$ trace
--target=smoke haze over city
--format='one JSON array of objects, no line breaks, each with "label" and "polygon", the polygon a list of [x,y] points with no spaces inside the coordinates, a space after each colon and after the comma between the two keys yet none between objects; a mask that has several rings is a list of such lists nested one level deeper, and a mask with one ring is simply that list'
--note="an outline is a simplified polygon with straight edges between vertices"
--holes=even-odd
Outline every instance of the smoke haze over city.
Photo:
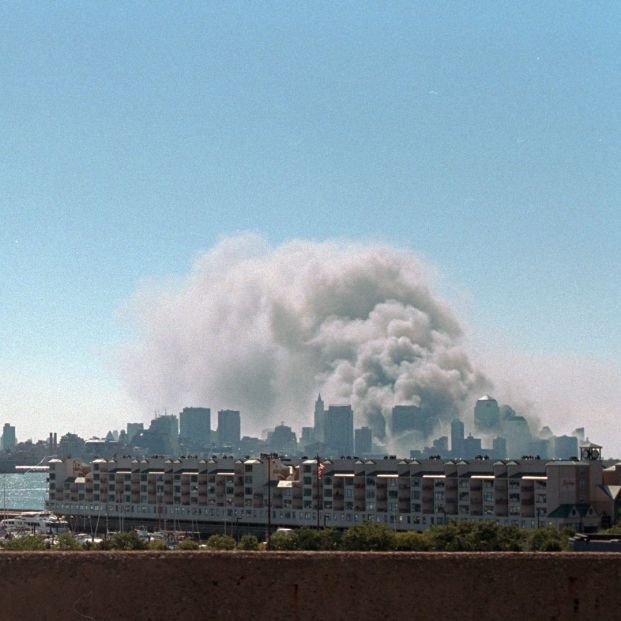
[{"label": "smoke haze over city", "polygon": [[491,384],[472,364],[462,344],[462,327],[447,305],[433,293],[428,271],[412,252],[387,245],[340,242],[292,241],[273,248],[260,236],[245,233],[225,239],[197,258],[188,277],[145,288],[135,296],[129,308],[140,329],[140,339],[124,353],[123,374],[133,395],[143,403],[146,412],[167,405],[175,409],[191,403],[242,409],[246,430],[256,432],[284,421],[297,427],[309,423],[314,399],[319,391],[328,403],[352,403],[359,424],[371,425],[377,438],[386,439],[391,408],[397,404],[413,404],[445,423],[462,413]]}]

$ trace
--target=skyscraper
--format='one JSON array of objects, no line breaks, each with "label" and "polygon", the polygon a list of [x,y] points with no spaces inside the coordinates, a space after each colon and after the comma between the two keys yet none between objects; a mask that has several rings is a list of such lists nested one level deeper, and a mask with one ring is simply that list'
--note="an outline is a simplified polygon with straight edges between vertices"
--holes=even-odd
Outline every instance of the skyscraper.
[{"label": "skyscraper", "polygon": [[314,442],[323,442],[325,438],[325,416],[324,403],[321,397],[320,393],[315,403],[314,414]]},{"label": "skyscraper", "polygon": [[435,418],[429,409],[425,410],[417,406],[411,405],[397,405],[392,408],[392,420],[391,427],[393,435],[411,431],[416,431],[424,438],[428,437],[433,431],[435,422]]},{"label": "skyscraper", "polygon": [[336,406],[330,405],[325,413],[325,442],[334,455],[352,455],[354,446],[353,419],[353,412],[350,405]]},{"label": "skyscraper", "polygon": [[459,457],[463,456],[465,428],[464,423],[458,419],[454,419],[451,424],[451,453],[453,457]]},{"label": "skyscraper", "polygon": [[412,405],[395,405],[392,410],[392,421],[391,426],[393,434],[398,434],[407,431],[415,430],[422,431],[420,428],[420,408]]},{"label": "skyscraper", "polygon": [[499,430],[500,422],[500,411],[497,400],[488,395],[485,395],[476,402],[474,413],[474,422],[476,430],[482,432],[490,432]]},{"label": "skyscraper", "polygon": [[358,456],[367,454],[372,452],[372,433],[370,427],[364,427],[355,429],[355,452]]},{"label": "skyscraper", "polygon": [[178,426],[178,419],[176,415],[165,415],[159,416],[152,420],[150,424],[149,431],[153,432],[160,435],[164,441],[165,453],[174,455],[178,453],[178,439],[179,435]]},{"label": "skyscraper", "polygon": [[204,448],[210,445],[211,437],[211,413],[210,408],[196,407],[185,407],[179,415],[180,423],[180,439],[183,444],[188,447]]},{"label": "skyscraper", "polygon": [[218,442],[219,446],[230,446],[231,448],[235,448],[239,445],[241,434],[240,412],[232,410],[220,410],[218,413],[218,427],[217,431],[218,435]]},{"label": "skyscraper", "polygon": [[17,445],[16,438],[15,426],[10,425],[9,423],[4,423],[2,438],[1,442],[2,450],[11,450]]},{"label": "skyscraper", "polygon": [[130,423],[128,422],[126,427],[127,429],[127,441],[130,442],[142,431],[144,430],[144,423]]}]

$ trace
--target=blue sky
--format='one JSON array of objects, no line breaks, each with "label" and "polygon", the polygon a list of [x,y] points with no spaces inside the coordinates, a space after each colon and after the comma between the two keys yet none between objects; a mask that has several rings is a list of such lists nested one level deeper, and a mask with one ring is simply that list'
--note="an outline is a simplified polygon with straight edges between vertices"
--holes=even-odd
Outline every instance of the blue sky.
[{"label": "blue sky", "polygon": [[18,436],[77,427],[84,433],[103,432],[139,414],[122,394],[111,360],[130,332],[118,312],[143,280],[187,272],[194,257],[224,236],[243,230],[257,231],[276,244],[291,238],[378,240],[405,246],[424,256],[442,275],[441,287],[478,341],[492,338],[529,356],[595,360],[618,370],[621,339],[619,327],[621,144],[621,10],[616,3],[409,2],[405,3],[55,3],[33,2],[0,5],[0,258],[2,303],[0,307],[0,414],[18,425]]}]

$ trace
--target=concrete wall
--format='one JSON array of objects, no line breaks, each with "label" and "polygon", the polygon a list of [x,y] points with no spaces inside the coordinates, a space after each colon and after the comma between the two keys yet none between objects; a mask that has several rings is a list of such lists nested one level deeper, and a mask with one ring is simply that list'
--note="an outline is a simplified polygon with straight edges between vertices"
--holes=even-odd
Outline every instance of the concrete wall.
[{"label": "concrete wall", "polygon": [[0,620],[127,620],[174,621],[213,620],[328,621],[345,618],[349,621],[396,619],[424,621],[500,619],[504,621],[595,619],[614,619],[621,615],[621,554],[560,553],[556,554],[330,553],[211,553],[207,552],[65,553],[0,553]]}]

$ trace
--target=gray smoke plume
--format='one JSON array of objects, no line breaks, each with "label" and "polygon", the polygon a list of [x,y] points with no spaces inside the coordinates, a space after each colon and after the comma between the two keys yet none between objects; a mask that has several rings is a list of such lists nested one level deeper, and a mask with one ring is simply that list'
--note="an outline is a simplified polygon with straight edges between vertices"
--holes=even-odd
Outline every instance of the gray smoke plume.
[{"label": "gray smoke plume", "polygon": [[412,253],[386,245],[366,245],[338,242],[291,241],[273,249],[260,236],[245,234],[226,239],[198,258],[188,276],[157,287],[152,285],[139,292],[129,305],[130,315],[136,320],[139,334],[135,343],[124,352],[122,374],[132,395],[149,410],[197,405],[241,409],[244,432],[255,432],[283,421],[294,425],[311,424],[314,398],[319,390],[327,403],[352,403],[357,425],[370,424],[377,438],[388,440],[390,412],[394,404],[417,404],[442,424],[457,416],[489,386],[483,375],[473,368],[461,345],[462,329],[445,304],[431,293],[424,267]]}]

